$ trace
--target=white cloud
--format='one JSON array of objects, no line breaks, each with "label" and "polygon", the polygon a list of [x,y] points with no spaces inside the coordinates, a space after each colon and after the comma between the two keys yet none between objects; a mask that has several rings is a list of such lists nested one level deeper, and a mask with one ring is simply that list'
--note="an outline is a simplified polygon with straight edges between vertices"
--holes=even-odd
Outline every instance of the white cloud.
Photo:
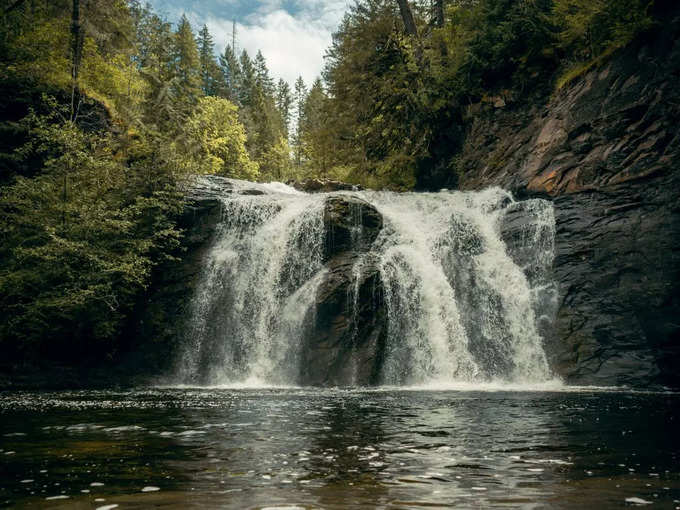
[{"label": "white cloud", "polygon": [[[237,48],[246,49],[253,58],[259,49],[263,52],[272,75],[275,79],[282,78],[292,85],[300,74],[308,85],[320,75],[323,65],[323,58],[326,48],[330,45],[332,32],[337,29],[350,0],[328,0],[324,2],[309,0],[298,0],[297,5],[298,9],[294,15],[282,8],[282,0],[265,0],[241,22],[237,22]],[[213,15],[201,16],[194,12],[187,15],[197,29],[205,22],[215,40],[217,50],[221,52],[227,44],[231,44],[232,30],[232,20],[217,17]]]}]

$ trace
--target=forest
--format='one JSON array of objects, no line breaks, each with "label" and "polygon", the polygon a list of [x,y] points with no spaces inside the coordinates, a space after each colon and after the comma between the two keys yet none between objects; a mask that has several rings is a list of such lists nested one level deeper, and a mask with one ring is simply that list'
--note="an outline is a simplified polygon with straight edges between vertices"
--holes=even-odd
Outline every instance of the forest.
[{"label": "forest", "polygon": [[182,191],[189,176],[211,174],[255,181],[298,181],[310,178],[335,179],[376,189],[425,190],[456,187],[460,152],[469,118],[483,105],[523,103],[554,93],[656,25],[655,0],[397,0],[358,0],[350,7],[327,50],[323,75],[312,83],[275,81],[262,54],[235,53],[229,44],[219,56],[208,27],[192,27],[186,17],[170,21],[136,0],[1,0],[0,7],[0,344],[5,360],[68,359],[76,351],[82,360],[111,360],[118,355],[128,319],[152,282],[155,267],[182,255],[182,230],[177,222],[184,206]]}]

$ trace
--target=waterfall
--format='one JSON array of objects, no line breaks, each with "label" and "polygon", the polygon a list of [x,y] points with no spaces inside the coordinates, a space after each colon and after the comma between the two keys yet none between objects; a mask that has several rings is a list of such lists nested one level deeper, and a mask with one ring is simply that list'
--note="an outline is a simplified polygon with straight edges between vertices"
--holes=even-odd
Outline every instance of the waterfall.
[{"label": "waterfall", "polygon": [[[551,274],[554,251],[555,222],[551,203],[544,200],[515,201],[509,193],[498,188],[477,192],[403,193],[364,191],[306,194],[280,183],[256,184],[227,179],[229,186],[221,195],[222,217],[193,296],[184,344],[179,357],[176,376],[179,382],[205,384],[298,384],[303,346],[308,335],[313,335],[318,291],[329,275],[324,253],[327,233],[323,212],[328,195],[357,198],[374,208],[383,218],[383,227],[366,252],[357,256],[348,272],[347,311],[352,343],[358,334],[361,274],[373,263],[380,275],[382,307],[386,322],[379,380],[384,385],[405,385],[502,380],[516,382],[540,382],[552,378],[543,345],[555,311],[557,292]],[[352,208],[351,244],[363,242],[361,210]],[[351,373],[356,360],[350,355],[343,361]]]}]

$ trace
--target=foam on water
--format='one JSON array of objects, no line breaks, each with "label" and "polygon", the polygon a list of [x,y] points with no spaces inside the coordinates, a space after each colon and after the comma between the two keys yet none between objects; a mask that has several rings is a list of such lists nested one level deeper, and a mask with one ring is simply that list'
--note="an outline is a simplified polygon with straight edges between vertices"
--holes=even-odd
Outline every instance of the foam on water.
[{"label": "foam on water", "polygon": [[[551,322],[556,292],[551,276],[555,226],[552,204],[544,200],[514,201],[511,195],[497,187],[477,193],[449,192],[429,193],[339,192],[335,194],[355,196],[373,205],[383,216],[385,226],[366,257],[378,261],[384,292],[388,329],[382,380],[383,385],[439,389],[499,387],[535,388],[544,385],[555,389],[560,383],[551,375],[544,350],[541,325]],[[295,387],[300,373],[299,356],[304,337],[313,321],[317,290],[327,276],[322,262],[325,237],[323,214],[327,194],[307,194],[281,183],[260,184],[229,180],[234,191],[222,195],[223,215],[215,241],[210,249],[193,300],[184,349],[178,363],[174,382],[185,385],[233,388]],[[524,221],[511,253],[501,234],[506,216],[521,213]],[[351,321],[357,320],[359,282],[365,266],[362,258],[352,268],[353,283],[348,288]],[[350,374],[355,361],[351,355],[347,359]],[[355,234],[360,238],[360,220]]]}]

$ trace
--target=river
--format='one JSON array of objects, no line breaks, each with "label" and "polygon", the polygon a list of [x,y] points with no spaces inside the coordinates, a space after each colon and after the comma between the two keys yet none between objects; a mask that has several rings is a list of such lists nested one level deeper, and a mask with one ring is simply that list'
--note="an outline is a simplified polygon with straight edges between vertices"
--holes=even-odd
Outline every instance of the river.
[{"label": "river", "polygon": [[553,386],[547,384],[540,388],[482,385],[439,389],[183,388],[155,388],[130,391],[8,392],[0,394],[0,506],[17,508],[306,508],[344,509],[387,508],[613,508],[649,502],[652,508],[680,508],[680,394]]}]

